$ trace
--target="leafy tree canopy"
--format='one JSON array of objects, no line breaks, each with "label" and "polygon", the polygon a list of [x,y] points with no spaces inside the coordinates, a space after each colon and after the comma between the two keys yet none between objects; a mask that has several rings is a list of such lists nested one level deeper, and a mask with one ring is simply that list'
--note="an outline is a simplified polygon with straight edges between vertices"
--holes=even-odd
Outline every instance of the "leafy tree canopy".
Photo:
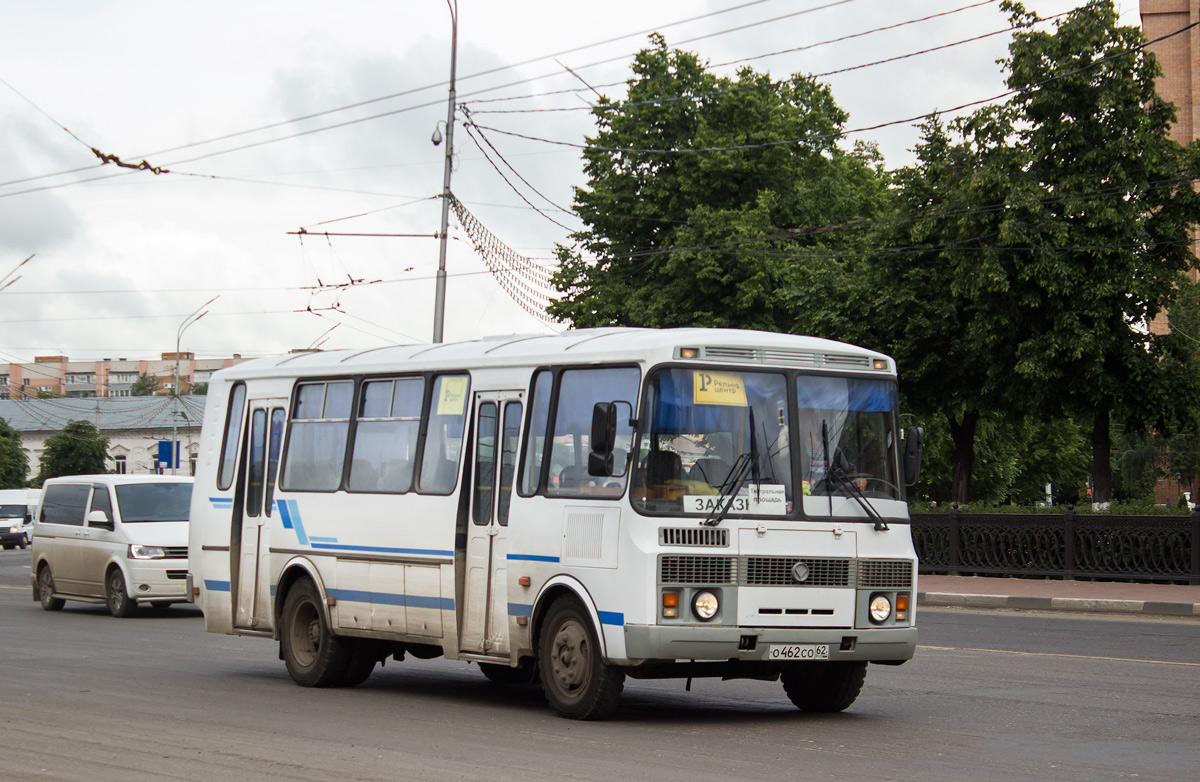
[{"label": "leafy tree canopy", "polygon": [[584,153],[588,186],[577,190],[574,209],[587,227],[573,235],[576,249],[559,248],[560,269],[554,281],[565,297],[548,310],[577,327],[616,325],[663,327],[694,325],[791,331],[815,285],[844,285],[849,277],[834,251],[865,244],[860,234],[812,230],[876,215],[887,206],[888,196],[875,150],[861,146],[848,153],[839,146],[845,116],[827,87],[804,75],[777,82],[747,67],[733,79],[711,75],[693,53],[668,49],[660,36],[652,36],[652,45],[636,55],[625,101],[600,100],[594,111],[598,129]]},{"label": "leafy tree canopy", "polygon": [[106,472],[108,438],[102,437],[92,422],[85,420],[72,420],[60,432],[46,439],[36,483],[40,486],[45,479],[67,475],[99,474]]},{"label": "leafy tree canopy", "polygon": [[133,396],[147,396],[156,394],[161,388],[161,380],[155,375],[147,373],[143,373],[131,384],[130,393]]},{"label": "leafy tree canopy", "polygon": [[0,489],[21,488],[25,486],[28,469],[28,458],[21,445],[20,434],[5,419],[0,419]]}]

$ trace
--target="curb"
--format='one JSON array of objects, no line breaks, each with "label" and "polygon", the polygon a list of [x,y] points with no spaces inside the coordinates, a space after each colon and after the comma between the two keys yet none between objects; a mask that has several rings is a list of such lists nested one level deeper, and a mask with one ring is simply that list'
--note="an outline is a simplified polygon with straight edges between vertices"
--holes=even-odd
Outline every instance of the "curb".
[{"label": "curb", "polygon": [[1032,597],[935,592],[919,592],[917,596],[917,606],[942,607],[990,608],[1060,611],[1088,613],[1113,613],[1200,617],[1200,603],[1103,599]]}]

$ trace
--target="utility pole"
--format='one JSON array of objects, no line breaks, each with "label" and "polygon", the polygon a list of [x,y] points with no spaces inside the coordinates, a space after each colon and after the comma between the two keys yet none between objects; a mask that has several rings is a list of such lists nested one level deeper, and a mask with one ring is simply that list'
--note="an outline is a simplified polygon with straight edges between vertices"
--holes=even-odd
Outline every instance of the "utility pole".
[{"label": "utility pole", "polygon": [[[452,39],[448,106],[446,124],[446,139],[443,191],[439,252],[439,264],[436,279],[435,305],[432,343],[439,343],[443,341],[446,277],[446,258],[448,238],[448,227],[451,193],[450,186],[453,162],[453,134],[456,99],[455,83],[456,77],[457,21],[457,0],[447,0],[451,15],[452,27]],[[436,127],[432,140],[436,147],[442,139]]]}]

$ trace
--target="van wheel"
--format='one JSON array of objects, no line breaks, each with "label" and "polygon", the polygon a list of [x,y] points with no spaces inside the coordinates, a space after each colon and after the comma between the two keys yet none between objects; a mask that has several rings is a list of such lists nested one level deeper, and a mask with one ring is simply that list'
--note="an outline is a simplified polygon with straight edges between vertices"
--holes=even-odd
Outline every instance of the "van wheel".
[{"label": "van wheel", "polygon": [[338,686],[346,681],[350,655],[349,643],[333,635],[324,616],[317,588],[311,580],[305,579],[294,584],[287,594],[281,618],[281,652],[290,676],[300,685],[310,687],[323,687]]},{"label": "van wheel", "polygon": [[598,639],[589,616],[577,599],[564,597],[555,601],[547,615],[540,635],[538,666],[544,693],[551,708],[563,717],[584,720],[604,719],[616,709],[623,687],[624,672],[601,661]]},{"label": "van wheel", "polygon": [[795,706],[805,711],[828,713],[843,711],[855,701],[865,681],[867,661],[850,661],[845,662],[800,662],[792,664],[781,673],[781,680],[786,693]]},{"label": "van wheel", "polygon": [[38,587],[38,595],[39,601],[44,610],[49,611],[59,611],[65,606],[65,600],[53,596],[54,590],[54,583],[51,571],[49,566],[45,565],[39,570],[37,583]]},{"label": "van wheel", "polygon": [[126,591],[126,583],[122,572],[117,568],[113,568],[106,580],[106,601],[108,609],[114,617],[125,618],[133,616],[137,611],[137,603],[129,597]]}]

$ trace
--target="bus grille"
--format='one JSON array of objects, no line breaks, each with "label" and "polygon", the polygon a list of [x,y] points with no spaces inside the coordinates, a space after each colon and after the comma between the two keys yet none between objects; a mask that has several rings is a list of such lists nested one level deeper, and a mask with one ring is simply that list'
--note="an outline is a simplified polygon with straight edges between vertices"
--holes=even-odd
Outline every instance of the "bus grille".
[{"label": "bus grille", "polygon": [[[787,586],[842,587],[850,586],[853,560],[841,559],[782,557],[764,557],[753,556],[743,558],[743,567],[739,580],[740,584],[758,586]],[[798,581],[794,574],[795,566],[802,562],[808,574],[803,581]]]},{"label": "bus grille", "polygon": [[660,544],[666,546],[692,546],[715,547],[729,547],[729,529],[722,528],[700,527],[701,528],[660,528]]},{"label": "bus grille", "polygon": [[677,555],[663,555],[660,559],[660,582],[666,584],[735,584],[737,573],[734,557],[712,557]]},{"label": "bus grille", "polygon": [[[659,580],[660,584],[766,586],[777,587],[854,587],[862,589],[911,589],[913,582],[913,562],[905,560],[799,557],[663,555],[659,556]],[[803,581],[796,579],[796,564],[802,564]]]},{"label": "bus grille", "polygon": [[858,587],[874,589],[902,589],[911,588],[913,566],[910,561],[900,560],[883,560],[865,559],[860,561],[858,577]]}]

